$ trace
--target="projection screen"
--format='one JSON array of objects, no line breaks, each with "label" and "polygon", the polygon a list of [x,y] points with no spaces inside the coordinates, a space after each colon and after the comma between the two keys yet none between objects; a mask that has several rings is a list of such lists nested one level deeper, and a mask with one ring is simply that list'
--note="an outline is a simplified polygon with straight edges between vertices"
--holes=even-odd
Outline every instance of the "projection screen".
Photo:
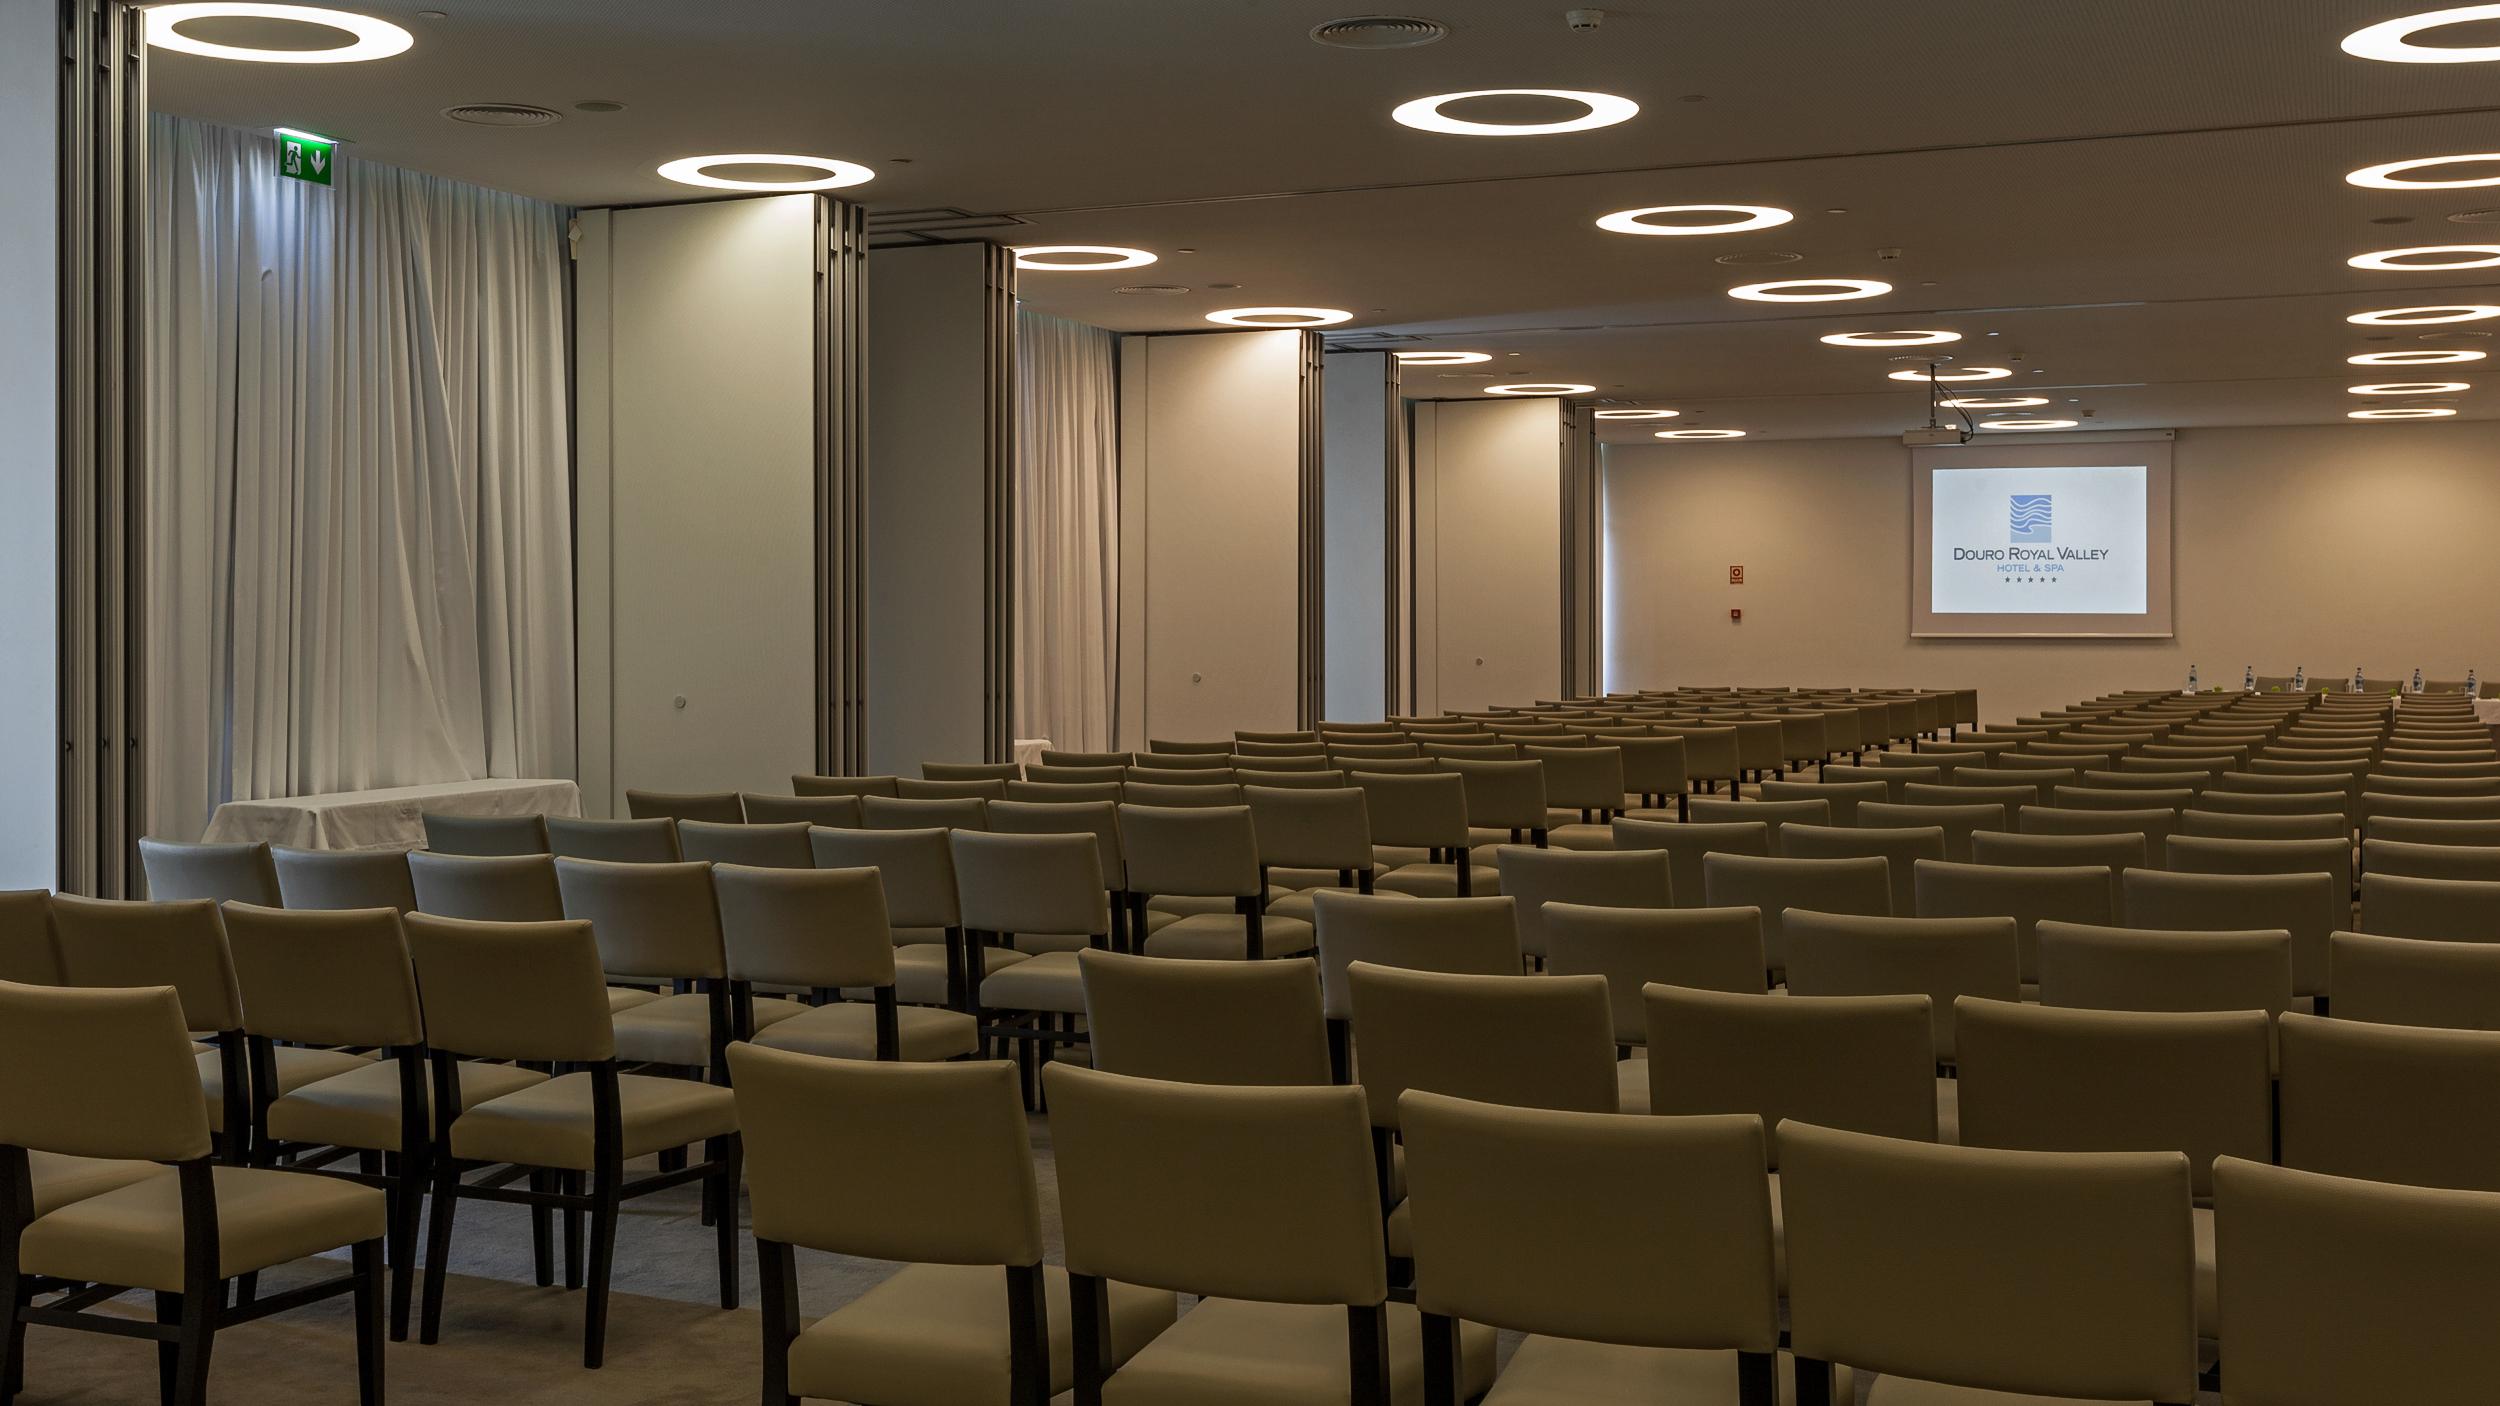
[{"label": "projection screen", "polygon": [[1918,637],[2025,638],[2164,638],[2173,635],[2172,443],[2166,436],[2057,443],[1976,444],[1912,450],[1911,636]]}]

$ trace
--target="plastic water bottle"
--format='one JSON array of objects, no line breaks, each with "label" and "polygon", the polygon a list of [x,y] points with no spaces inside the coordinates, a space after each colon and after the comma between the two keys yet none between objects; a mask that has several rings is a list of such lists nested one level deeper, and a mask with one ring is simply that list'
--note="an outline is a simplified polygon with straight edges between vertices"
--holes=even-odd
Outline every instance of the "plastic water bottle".
[{"label": "plastic water bottle", "polygon": [[2306,693],[2305,666],[2296,666],[2291,685],[2291,691],[2295,693]]},{"label": "plastic water bottle", "polygon": [[2479,698],[2479,687],[2474,670],[2469,669],[2468,677],[2465,683],[2465,693],[2470,700]]},{"label": "plastic water bottle", "polygon": [[2424,677],[2423,670],[2417,666],[2412,675],[2410,686],[2410,691],[2416,694],[2423,692],[2424,688]]},{"label": "plastic water bottle", "polygon": [[2357,666],[2349,685],[2348,692],[2359,694],[2364,691],[2364,670]]},{"label": "plastic water bottle", "polygon": [[2244,692],[2252,694],[2258,692],[2256,677],[2254,671],[2253,664],[2246,666],[2244,673]]},{"label": "plastic water bottle", "polygon": [[2192,663],[2189,669],[2184,693],[2191,695],[2196,694],[2199,690],[2199,678],[2197,666]]}]

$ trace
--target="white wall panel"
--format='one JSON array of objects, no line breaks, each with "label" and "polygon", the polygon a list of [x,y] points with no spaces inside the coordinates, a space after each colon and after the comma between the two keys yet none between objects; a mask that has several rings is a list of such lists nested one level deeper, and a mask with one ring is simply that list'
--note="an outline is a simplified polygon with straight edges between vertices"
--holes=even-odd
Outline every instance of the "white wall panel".
[{"label": "white wall panel", "polygon": [[61,19],[53,4],[0,4],[0,180],[10,194],[0,204],[0,349],[0,529],[0,660],[6,660],[5,687],[0,693],[0,888],[50,888],[59,880],[61,737],[58,721],[58,299]]},{"label": "white wall panel", "polygon": [[1387,524],[1393,466],[1390,456],[1402,440],[1395,422],[1404,415],[1390,354],[1379,352],[1330,353],[1325,360],[1324,549],[1324,719],[1348,721],[1379,720],[1387,709]]},{"label": "white wall panel", "polygon": [[1555,697],[1562,687],[1560,635],[1563,609],[1562,492],[1567,449],[1562,404],[1554,399],[1419,402],[1415,408],[1417,659],[1419,711],[1475,709]]}]

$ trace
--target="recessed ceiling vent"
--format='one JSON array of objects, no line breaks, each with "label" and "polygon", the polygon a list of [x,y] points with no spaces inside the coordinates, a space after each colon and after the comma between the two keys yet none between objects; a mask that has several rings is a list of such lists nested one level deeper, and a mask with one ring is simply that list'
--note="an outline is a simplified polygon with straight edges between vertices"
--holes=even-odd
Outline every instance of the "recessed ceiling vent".
[{"label": "recessed ceiling vent", "polygon": [[2500,224],[2500,209],[2479,209],[2459,212],[2448,215],[2446,219],[2452,223],[2472,225]]},{"label": "recessed ceiling vent", "polygon": [[1716,257],[1715,262],[1722,265],[1742,267],[1783,265],[1802,261],[1804,256],[1800,253],[1785,251],[1753,251],[1727,254]]},{"label": "recessed ceiling vent", "polygon": [[1177,295],[1189,293],[1191,289],[1185,286],[1171,285],[1128,285],[1119,287],[1115,291],[1120,294],[1139,295]]},{"label": "recessed ceiling vent", "polygon": [[1309,36],[1316,42],[1327,46],[1359,50],[1383,50],[1419,47],[1437,42],[1449,34],[1448,26],[1435,20],[1411,16],[1373,15],[1333,20],[1314,27]]},{"label": "recessed ceiling vent", "polygon": [[559,113],[545,108],[521,104],[482,103],[454,106],[443,110],[445,116],[455,121],[476,125],[509,128],[524,128],[545,126],[562,120]]}]

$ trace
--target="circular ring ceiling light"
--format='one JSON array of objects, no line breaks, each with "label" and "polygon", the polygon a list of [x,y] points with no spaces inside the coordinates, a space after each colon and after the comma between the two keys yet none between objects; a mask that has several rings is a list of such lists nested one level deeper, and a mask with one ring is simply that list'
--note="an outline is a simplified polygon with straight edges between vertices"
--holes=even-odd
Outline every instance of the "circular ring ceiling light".
[{"label": "circular ring ceiling light", "polygon": [[1512,384],[1485,387],[1485,393],[1495,395],[1553,397],[1588,394],[1595,390],[1594,385],[1573,383],[1516,383]]},{"label": "circular ring ceiling light", "polygon": [[[1595,223],[1601,229],[1619,233],[1655,236],[1688,236],[1726,234],[1776,227],[1793,221],[1793,212],[1775,207],[1744,205],[1703,204],[1699,205],[1665,205],[1617,211],[1599,218]],[[1652,223],[1650,217],[1665,215],[1698,215],[1702,214],[1734,215],[1736,219],[1705,223]]]},{"label": "circular ring ceiling light", "polygon": [[2404,420],[2448,417],[2457,414],[2452,407],[2390,407],[2349,411],[2347,417],[2359,420]]},{"label": "circular ring ceiling light", "polygon": [[2419,158],[2386,163],[2350,172],[2345,178],[2349,184],[2367,188],[2401,190],[2452,189],[2487,187],[2500,184],[2500,173],[2477,178],[2449,180],[2415,180],[2398,178],[2407,172],[2459,165],[2500,163],[2500,153],[2480,153]]},{"label": "circular ring ceiling light", "polygon": [[2403,396],[2443,394],[2471,389],[2471,383],[2451,381],[2445,382],[2382,383],[2348,386],[2348,394],[2378,396]]},{"label": "circular ring ceiling light", "polygon": [[[656,168],[659,175],[674,182],[712,189],[770,192],[799,192],[833,189],[862,184],[874,179],[875,173],[867,167],[840,160],[810,156],[779,154],[725,154],[679,158]],[[785,181],[758,181],[710,175],[707,168],[719,166],[785,166],[825,171],[823,178]]]},{"label": "circular ring ceiling light", "polygon": [[2500,245],[2447,245],[2384,250],[2357,255],[2348,260],[2348,266],[2364,269],[2392,271],[2440,271],[2474,269],[2500,266]]},{"label": "circular ring ceiling light", "polygon": [[1350,321],[1353,315],[1350,311],[1312,307],[1273,306],[1226,309],[1206,314],[1205,320],[1223,325],[1262,328],[1298,328],[1334,325]]},{"label": "circular ring ceiling light", "polygon": [[[1596,129],[1624,122],[1639,113],[1639,105],[1625,98],[1591,91],[1534,89],[1491,89],[1435,95],[1400,104],[1391,114],[1396,123],[1420,130],[1468,136],[1516,136],[1554,134]],[[1445,116],[1441,110],[1446,105],[1468,100],[1501,97],[1544,98],[1577,103],[1587,109],[1582,116],[1558,122],[1526,123],[1479,122]]]},{"label": "circular ring ceiling light", "polygon": [[1413,351],[1393,353],[1396,359],[1402,365],[1436,366],[1476,364],[1491,361],[1491,354],[1471,351]]},{"label": "circular ring ceiling light", "polygon": [[1879,348],[1936,345],[1956,342],[1962,339],[1962,334],[1940,330],[1903,330],[1875,332],[1846,332],[1823,335],[1819,341],[1835,346]]},{"label": "circular ring ceiling light", "polygon": [[2008,396],[2004,397],[1968,397],[1943,399],[1940,404],[1944,407],[1962,409],[2010,409],[2038,407],[2049,403],[2048,398],[2027,396]]},{"label": "circular ring ceiling light", "polygon": [[1140,267],[1157,262],[1158,256],[1146,250],[1115,246],[1072,244],[1013,248],[1015,267],[1021,270],[1059,271],[1100,271]]},{"label": "circular ring ceiling light", "polygon": [[2449,64],[2500,61],[2500,46],[2469,47],[2415,44],[2411,38],[2426,31],[2462,24],[2500,20],[2500,4],[2476,4],[2401,17],[2365,27],[2346,36],[2340,45],[2346,53],[2362,58],[2388,62],[2424,64]]},{"label": "circular ring ceiling light", "polygon": [[1723,440],[1745,437],[1746,431],[1739,429],[1690,428],[1655,432],[1654,438],[1676,440]]},{"label": "circular ring ceiling light", "polygon": [[1860,279],[1804,279],[1777,281],[1740,286],[1729,290],[1729,296],[1743,300],[1781,303],[1842,301],[1877,297],[1893,292],[1893,285],[1881,281]]},{"label": "circular ring ceiling light", "polygon": [[1978,422],[1981,429],[2008,431],[2031,431],[2075,428],[2079,422],[2071,419],[2055,418],[2004,418]]},{"label": "circular ring ceiling light", "polygon": [[1889,373],[1888,379],[1922,383],[1949,383],[1999,380],[2011,377],[2013,373],[2009,368],[1970,366],[1951,371],[1927,371],[1908,369]]},{"label": "circular ring ceiling light", "polygon": [[2500,317],[2500,305],[2437,305],[2369,311],[2347,316],[2348,323],[2376,326],[2413,326],[2468,322]]},{"label": "circular ring ceiling light", "polygon": [[1594,418],[1601,420],[1635,421],[1644,420],[1662,420],[1680,417],[1681,412],[1669,409],[1609,409],[1594,411]]},{"label": "circular ring ceiling light", "polygon": [[2455,364],[2486,359],[2486,352],[2466,349],[2423,349],[2366,353],[2348,357],[2348,364],[2360,366],[2410,366]]},{"label": "circular ring ceiling light", "polygon": [[[406,29],[380,18],[346,11],[290,4],[248,3],[244,0],[186,0],[145,9],[145,39],[151,47],[211,58],[264,63],[321,64],[368,61],[394,56],[413,47],[413,35]],[[224,18],[281,20],[338,30],[353,37],[349,44],[317,49],[270,49],[221,44],[183,34],[178,26],[191,21]]]}]

